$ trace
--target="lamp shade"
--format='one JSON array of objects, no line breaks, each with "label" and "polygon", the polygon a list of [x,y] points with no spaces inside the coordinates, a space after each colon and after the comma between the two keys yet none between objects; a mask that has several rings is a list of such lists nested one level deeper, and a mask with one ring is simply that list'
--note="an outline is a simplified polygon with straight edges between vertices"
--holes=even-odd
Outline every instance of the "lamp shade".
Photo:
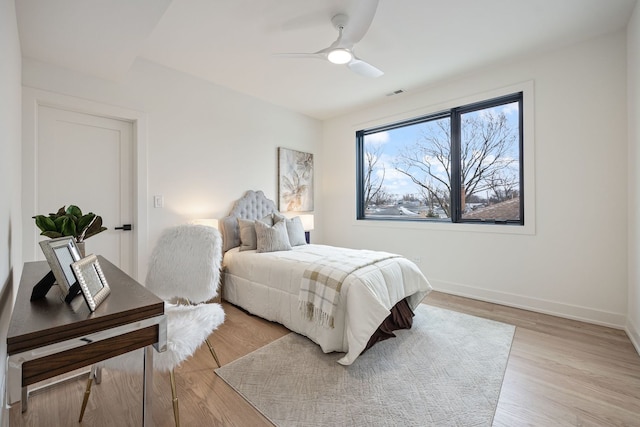
[{"label": "lamp shade", "polygon": [[299,215],[301,221],[304,229],[304,231],[309,231],[314,229],[314,215],[310,214],[302,214],[304,215]]},{"label": "lamp shade", "polygon": [[287,211],[281,212],[284,216],[290,219],[295,217],[299,217],[303,226],[304,231],[309,231],[314,229],[314,215],[310,213],[302,213],[298,211]]}]

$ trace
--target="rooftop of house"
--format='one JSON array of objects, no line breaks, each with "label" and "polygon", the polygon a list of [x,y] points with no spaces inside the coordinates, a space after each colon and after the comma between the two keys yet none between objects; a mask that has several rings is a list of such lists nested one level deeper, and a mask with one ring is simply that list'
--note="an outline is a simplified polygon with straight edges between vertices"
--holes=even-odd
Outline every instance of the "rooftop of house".
[{"label": "rooftop of house", "polygon": [[509,219],[518,219],[520,216],[520,197],[515,197],[515,198],[505,201],[497,203],[484,207],[478,208],[468,213],[463,214],[464,219],[494,219],[498,220]]}]

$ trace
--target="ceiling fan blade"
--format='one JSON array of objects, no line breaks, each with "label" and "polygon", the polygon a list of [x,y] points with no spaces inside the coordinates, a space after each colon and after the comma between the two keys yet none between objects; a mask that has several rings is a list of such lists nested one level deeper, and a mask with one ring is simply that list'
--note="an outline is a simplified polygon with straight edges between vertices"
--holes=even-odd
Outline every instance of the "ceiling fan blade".
[{"label": "ceiling fan blade", "polygon": [[352,46],[360,41],[364,36],[368,30],[374,18],[379,0],[359,0],[356,12],[349,17],[348,23],[345,27],[342,34],[342,42],[348,46]]},{"label": "ceiling fan blade", "polygon": [[357,58],[355,58],[347,64],[350,70],[356,73],[366,77],[376,78],[381,76],[385,73],[374,66],[368,63]]},{"label": "ceiling fan blade", "polygon": [[321,52],[318,52],[314,53],[280,53],[274,54],[272,55],[276,57],[287,58],[306,58],[325,59],[326,55]]}]

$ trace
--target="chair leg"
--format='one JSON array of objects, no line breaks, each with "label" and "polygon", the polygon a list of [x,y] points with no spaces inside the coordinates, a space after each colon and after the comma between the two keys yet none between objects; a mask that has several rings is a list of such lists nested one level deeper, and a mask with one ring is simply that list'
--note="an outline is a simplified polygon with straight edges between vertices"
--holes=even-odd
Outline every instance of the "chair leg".
[{"label": "chair leg", "polygon": [[171,369],[170,374],[170,378],[172,394],[172,399],[174,415],[175,423],[176,427],[180,427],[179,418],[179,412],[178,399],[176,390],[175,377],[174,371],[175,370]]},{"label": "chair leg", "polygon": [[82,422],[83,417],[89,397],[94,376],[94,368],[92,367],[90,372],[85,391],[83,400],[80,414],[78,422]]},{"label": "chair leg", "polygon": [[102,366],[95,366],[94,370],[94,380],[95,384],[100,384],[102,379]]},{"label": "chair leg", "polygon": [[207,345],[218,367],[221,367],[221,365],[217,356],[208,338],[206,339],[205,340]]}]

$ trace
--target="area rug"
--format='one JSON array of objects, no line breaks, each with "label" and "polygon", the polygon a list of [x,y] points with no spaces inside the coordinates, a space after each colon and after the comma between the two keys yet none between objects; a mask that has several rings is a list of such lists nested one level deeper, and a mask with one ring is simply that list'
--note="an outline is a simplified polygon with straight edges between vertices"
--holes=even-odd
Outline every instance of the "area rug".
[{"label": "area rug", "polygon": [[397,337],[378,343],[363,354],[349,367],[337,363],[342,353],[324,354],[318,345],[295,333],[291,333],[243,357],[216,370],[217,374],[274,424],[282,426],[490,426],[495,412],[514,333],[514,326],[422,304],[416,310],[413,329],[396,332]]}]

